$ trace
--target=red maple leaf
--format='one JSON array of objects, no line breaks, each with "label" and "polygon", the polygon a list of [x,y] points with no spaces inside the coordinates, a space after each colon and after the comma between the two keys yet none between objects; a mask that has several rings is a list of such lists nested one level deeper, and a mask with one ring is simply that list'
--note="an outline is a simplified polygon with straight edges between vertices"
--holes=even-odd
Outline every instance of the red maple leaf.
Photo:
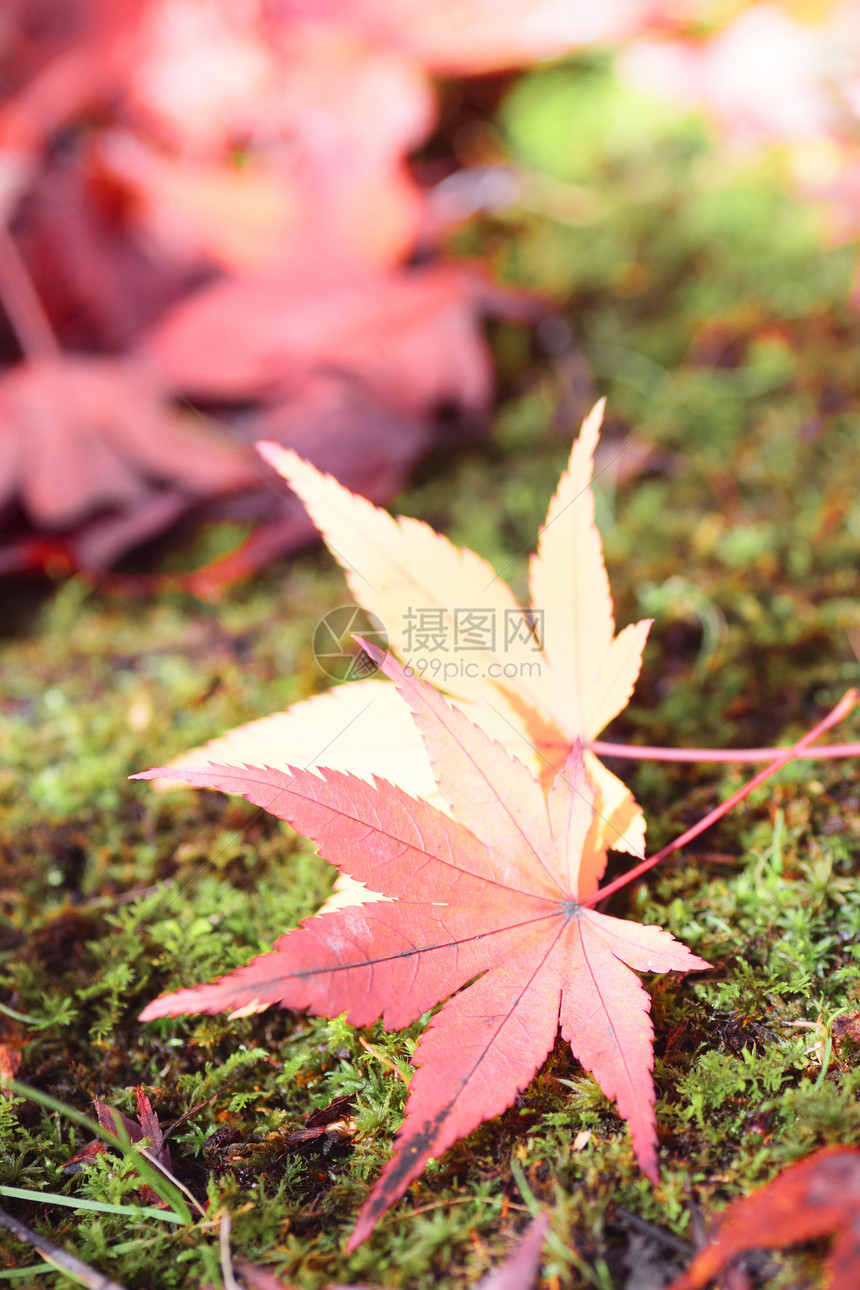
[{"label": "red maple leaf", "polygon": [[[202,435],[159,394],[151,377],[135,363],[108,356],[76,356],[57,353],[21,362],[0,375],[0,507],[17,500],[35,532],[65,536],[71,562],[94,572],[108,567],[123,551],[167,527],[201,498],[233,492],[255,478],[241,455],[208,431]],[[0,571],[39,563],[31,540],[0,542]]]},{"label": "red maple leaf", "polygon": [[477,323],[483,313],[534,319],[540,312],[534,300],[499,290],[478,273],[446,264],[373,273],[330,250],[325,264],[315,260],[283,270],[226,277],[185,298],[150,334],[144,347],[149,361],[172,386],[198,397],[229,399],[250,394],[295,394],[315,372],[345,372],[379,395],[382,402],[409,415],[426,415],[428,408],[448,401],[477,415],[487,410],[492,384],[487,350]]},{"label": "red maple leaf", "polygon": [[203,437],[157,393],[151,377],[132,363],[109,357],[58,355],[22,363],[4,373],[0,381],[0,501],[17,492],[33,521],[49,529],[71,525],[101,508],[138,506],[152,494],[154,480],[173,486],[187,498],[235,489],[253,477],[243,458],[210,433]]},{"label": "red maple leaf", "polygon": [[[146,1154],[161,1171],[173,1180],[171,1154],[160,1125],[158,1116],[142,1086],[136,1086],[135,1093],[138,1115],[137,1121],[132,1120],[115,1108],[94,1097],[94,1105],[99,1124],[110,1135],[121,1139],[123,1131],[131,1142],[136,1143],[149,1138],[150,1146]],[[84,1165],[92,1162],[107,1149],[105,1142],[99,1139],[92,1139],[67,1159],[62,1168],[65,1174],[76,1174]],[[142,1183],[138,1191],[138,1196],[144,1204],[162,1208],[168,1207],[166,1201],[147,1184]]]},{"label": "red maple leaf", "polygon": [[141,1019],[200,1012],[245,1015],[275,1004],[332,1017],[345,1012],[351,1024],[403,1028],[442,1002],[417,1047],[414,1076],[396,1149],[365,1204],[347,1248],[355,1248],[433,1157],[486,1120],[503,1112],[532,1078],[561,1032],[630,1125],[636,1155],[647,1176],[657,1180],[650,1000],[634,971],[700,970],[710,966],[658,926],[643,926],[599,913],[588,905],[606,860],[598,836],[593,794],[578,741],[546,798],[538,782],[524,766],[400,664],[367,645],[411,707],[452,818],[381,779],[371,784],[343,772],[220,767],[150,770],[137,778],[167,776],[240,794],[312,838],[325,858],[387,899],[318,916],[278,940],[273,951],[210,984],[165,995],[144,1009]]},{"label": "red maple leaf", "polygon": [[731,1205],[721,1216],[718,1228],[686,1273],[673,1283],[669,1290],[700,1290],[736,1256],[750,1249],[786,1247],[834,1233],[838,1234],[825,1265],[827,1290],[853,1290],[860,1282],[860,1150],[832,1146],[784,1169],[770,1183]]}]

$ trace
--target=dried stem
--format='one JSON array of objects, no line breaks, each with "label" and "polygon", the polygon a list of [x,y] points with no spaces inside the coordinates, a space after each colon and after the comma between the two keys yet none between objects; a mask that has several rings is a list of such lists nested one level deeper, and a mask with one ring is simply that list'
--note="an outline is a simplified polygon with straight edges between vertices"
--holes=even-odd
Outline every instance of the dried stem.
[{"label": "dried stem", "polygon": [[227,1211],[223,1211],[220,1216],[219,1223],[219,1238],[220,1260],[224,1290],[241,1290],[234,1273],[230,1246],[231,1228],[231,1217]]},{"label": "dried stem", "polygon": [[852,688],[828,715],[790,748],[782,750],[776,759],[750,779],[746,784],[723,803],[710,812],[697,823],[653,856],[644,860],[640,864],[598,890],[591,896],[582,901],[582,905],[591,906],[604,899],[648,871],[692,840],[725,815],[823,733],[843,719],[853,708],[858,700],[858,692]]},{"label": "dried stem", "polygon": [[13,1217],[0,1210],[0,1226],[5,1228],[21,1240],[39,1251],[48,1263],[53,1265],[91,1290],[125,1290],[121,1285],[93,1269],[37,1233],[32,1231]]},{"label": "dried stem", "polygon": [[860,755],[860,743],[834,744],[799,752],[792,748],[767,747],[737,750],[730,749],[690,748],[678,749],[658,746],[638,745],[626,745],[594,739],[586,746],[598,756],[611,756],[627,759],[675,762],[716,763],[752,763],[769,761],[785,753],[791,754],[791,759],[835,759]]}]

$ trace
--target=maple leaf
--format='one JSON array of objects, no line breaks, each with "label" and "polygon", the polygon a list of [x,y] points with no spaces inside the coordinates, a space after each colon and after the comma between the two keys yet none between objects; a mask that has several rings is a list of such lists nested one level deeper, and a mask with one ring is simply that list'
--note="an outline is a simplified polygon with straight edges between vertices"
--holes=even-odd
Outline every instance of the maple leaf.
[{"label": "maple leaf", "polygon": [[[364,266],[328,245],[322,258],[304,244],[300,263],[224,278],[179,303],[152,332],[145,346],[149,358],[170,384],[195,397],[241,399],[254,395],[268,404],[237,432],[245,442],[261,437],[288,445],[366,496],[385,502],[403,486],[414,463],[432,448],[450,442],[451,426],[439,409],[454,412],[459,441],[478,435],[486,424],[492,393],[492,366],[479,321],[485,313],[533,322],[545,309],[534,298],[497,289],[479,273],[444,264],[385,271]],[[249,572],[277,553],[293,552],[317,538],[301,507],[284,501],[279,481],[273,480],[232,509],[232,518],[267,522],[243,549],[194,578],[194,589],[204,593]]]},{"label": "maple leaf", "polygon": [[[104,156],[109,167],[134,189],[151,233],[172,251],[199,243],[227,265],[274,269],[290,258],[304,264],[316,257],[323,266],[333,255],[387,267],[410,255],[418,232],[424,200],[405,164],[406,154],[425,141],[435,118],[435,104],[427,78],[413,60],[324,24],[265,20],[221,6],[164,5],[150,13],[128,88],[135,112],[150,118],[154,143],[127,129],[109,132]],[[247,162],[237,167],[231,141],[253,132],[256,137]],[[165,134],[171,139],[170,152],[162,146]]]},{"label": "maple leaf", "polygon": [[[121,1139],[124,1133],[133,1144],[145,1139],[151,1142],[146,1155],[171,1181],[175,1181],[172,1171],[173,1167],[169,1148],[164,1138],[157,1114],[153,1109],[149,1097],[141,1086],[137,1086],[135,1092],[138,1115],[137,1121],[131,1120],[117,1109],[94,1097],[94,1106],[99,1124],[110,1136]],[[62,1166],[63,1173],[69,1175],[77,1173],[87,1164],[94,1162],[107,1149],[104,1139],[93,1139],[74,1153]],[[137,1193],[143,1204],[164,1208],[169,1204],[148,1184],[142,1183]]]},{"label": "maple leaf", "polygon": [[372,645],[366,645],[410,707],[451,817],[382,779],[370,784],[342,772],[218,766],[196,769],[154,769],[136,777],[170,776],[240,794],[310,837],[326,860],[388,899],[320,914],[278,940],[274,949],[217,982],[164,995],[143,1009],[142,1020],[194,1012],[247,1015],[274,1004],[347,1019],[359,1027],[381,1019],[388,1028],[401,1029],[442,1002],[416,1049],[414,1075],[396,1150],[365,1204],[347,1248],[357,1246],[431,1158],[507,1107],[536,1073],[560,1032],[628,1122],[639,1163],[651,1179],[657,1177],[650,1000],[634,971],[700,970],[709,966],[660,927],[627,922],[590,909],[582,898],[593,893],[606,859],[580,745],[576,742],[547,796],[530,771],[435,691]]},{"label": "maple leaf", "polygon": [[476,322],[483,312],[500,311],[518,298],[493,287],[478,273],[443,265],[383,272],[369,269],[329,247],[324,263],[317,257],[276,271],[227,277],[196,292],[171,311],[146,341],[146,355],[173,386],[209,398],[233,398],[282,391],[293,393],[314,373],[329,370],[352,373],[354,379],[385,396],[383,401],[407,414],[426,414],[428,409],[447,400],[477,413],[486,410],[492,386],[489,355]]},{"label": "maple leaf", "polygon": [[[532,598],[546,625],[542,650],[530,634],[502,646],[504,623],[527,621],[512,592],[486,561],[467,549],[459,549],[420,520],[389,515],[279,445],[260,445],[264,455],[296,491],[346,576],[355,599],[384,624],[393,648],[454,697],[466,712],[549,784],[578,738],[585,745],[588,774],[596,789],[601,844],[641,856],[646,825],[628,788],[587,749],[588,742],[626,705],[638,675],[650,621],[636,623],[615,636],[612,604],[590,484],[603,407],[602,400],[584,423],[550,507],[531,566]],[[385,757],[385,775],[418,797],[435,792],[427,762],[402,705],[385,697],[381,684],[367,679],[238,729],[172,763],[183,767],[204,760],[257,761],[261,753],[276,767],[287,757],[304,765],[325,764],[363,775],[382,768],[378,757]],[[434,670],[432,656],[416,658],[409,626],[417,613],[431,607],[452,641],[455,613],[462,607],[491,616],[499,635],[499,648],[468,652],[469,668],[450,676]]]},{"label": "maple leaf", "polygon": [[9,369],[0,380],[0,502],[17,492],[32,520],[51,529],[68,525],[103,507],[137,505],[152,492],[153,480],[168,482],[190,496],[230,490],[247,483],[252,474],[242,458],[212,436],[203,439],[157,392],[151,379],[134,364],[110,358],[61,355],[36,359]]},{"label": "maple leaf", "polygon": [[751,1249],[786,1247],[834,1233],[838,1234],[826,1263],[826,1290],[854,1290],[860,1278],[860,1150],[830,1146],[784,1169],[770,1183],[729,1206],[720,1216],[718,1227],[686,1273],[674,1282],[669,1290],[700,1290],[737,1255]]},{"label": "maple leaf", "polygon": [[[17,1073],[21,1063],[21,1050],[24,1042],[18,1037],[13,1035],[0,1042],[0,1082],[13,1079]],[[0,1096],[11,1096],[1,1091]]]},{"label": "maple leaf", "polygon": [[203,437],[156,392],[151,379],[135,364],[112,358],[57,355],[21,362],[0,376],[0,506],[17,497],[32,524],[44,531],[62,531],[85,523],[85,529],[73,539],[79,565],[95,571],[106,567],[130,546],[169,526],[199,498],[234,491],[254,478],[244,459],[213,436]]}]

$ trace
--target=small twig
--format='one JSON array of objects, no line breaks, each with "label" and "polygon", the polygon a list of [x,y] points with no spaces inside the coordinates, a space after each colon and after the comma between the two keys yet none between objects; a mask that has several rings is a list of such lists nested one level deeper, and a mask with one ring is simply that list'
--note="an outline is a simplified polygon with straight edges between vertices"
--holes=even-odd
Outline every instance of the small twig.
[{"label": "small twig", "polygon": [[644,1234],[649,1236],[663,1245],[688,1258],[694,1253],[694,1248],[691,1243],[685,1241],[634,1214],[620,1206],[615,1206],[615,1214],[629,1226]]},{"label": "small twig", "polygon": [[231,1219],[228,1211],[223,1211],[220,1216],[219,1229],[219,1239],[221,1267],[224,1290],[242,1290],[234,1275],[230,1246],[231,1226]]},{"label": "small twig", "polygon": [[93,1269],[37,1233],[32,1231],[0,1208],[0,1226],[4,1227],[22,1241],[36,1249],[47,1261],[93,1290],[126,1290],[123,1286]]},{"label": "small twig", "polygon": [[[410,1216],[445,1208],[471,1203],[482,1204],[502,1204],[501,1198],[494,1197],[470,1196],[455,1198],[448,1200],[429,1203],[411,1210]],[[508,1209],[516,1212],[531,1213],[527,1205],[522,1205],[515,1202],[508,1202]]]},{"label": "small twig", "polygon": [[680,849],[725,815],[822,734],[843,719],[851,711],[858,701],[858,692],[851,688],[827,716],[791,747],[781,751],[780,756],[750,779],[746,784],[723,803],[703,817],[700,821],[654,855],[596,891],[581,902],[585,907],[593,906],[643,874]]},{"label": "small twig", "polygon": [[409,1080],[391,1059],[380,1053],[363,1038],[365,1037],[358,1035],[358,1043],[385,1068],[389,1070],[403,1082],[408,1086]]},{"label": "small twig", "polygon": [[181,1115],[162,1131],[162,1143],[166,1142],[169,1136],[183,1123],[198,1111],[216,1100],[232,1083],[236,1082],[238,1077],[234,1077],[234,1079],[221,1086],[218,1091],[203,1101],[193,1106]]}]

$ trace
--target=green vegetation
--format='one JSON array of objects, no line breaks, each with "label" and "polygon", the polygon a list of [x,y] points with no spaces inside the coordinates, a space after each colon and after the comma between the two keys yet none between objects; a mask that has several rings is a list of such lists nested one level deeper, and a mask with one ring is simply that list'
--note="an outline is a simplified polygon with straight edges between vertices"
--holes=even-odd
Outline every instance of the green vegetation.
[{"label": "green vegetation", "polygon": [[[0,1043],[25,1043],[19,1078],[86,1113],[93,1096],[133,1116],[135,1084],[144,1086],[164,1126],[188,1114],[169,1139],[178,1178],[211,1208],[192,1226],[147,1216],[136,1171],[110,1152],[69,1177],[62,1165],[89,1137],[67,1117],[18,1097],[0,1098],[0,1185],[140,1208],[138,1216],[4,1198],[4,1209],[129,1288],[219,1285],[218,1214],[231,1213],[233,1249],[309,1290],[336,1279],[411,1288],[468,1284],[504,1253],[525,1219],[529,1192],[556,1215],[544,1269],[550,1285],[623,1287],[631,1258],[678,1259],[630,1224],[627,1214],[688,1240],[692,1202],[707,1214],[823,1143],[860,1144],[860,1067],[852,1040],[826,1051],[829,1018],[860,1003],[859,789],[853,762],[790,766],[738,811],[613,907],[663,924],[716,966],[704,979],[653,981],[663,1182],[655,1191],[637,1170],[618,1115],[561,1044],[515,1107],[447,1152],[350,1260],[341,1251],[367,1186],[387,1157],[406,1094],[402,1074],[421,1026],[393,1036],[277,1011],[232,1021],[219,1017],[137,1024],[137,1011],[161,989],[203,980],[240,964],[317,907],[333,873],[282,825],[229,798],[183,790],[162,794],[125,776],[324,687],[309,648],[315,621],[347,595],[325,551],[270,569],[212,606],[175,594],[136,603],[95,593],[80,579],[58,586],[19,616],[4,646],[0,804]],[[488,252],[508,279],[551,291],[566,307],[533,350],[512,327],[496,333],[504,390],[493,435],[484,448],[427,463],[399,505],[483,552],[521,588],[526,556],[591,390],[609,394],[609,443],[598,484],[600,517],[619,623],[648,612],[656,618],[638,691],[611,737],[669,744],[749,745],[790,740],[858,680],[857,547],[860,536],[860,320],[846,302],[856,248],[826,249],[813,215],[794,198],[775,161],[740,170],[719,159],[703,125],[629,102],[602,64],[583,63],[531,74],[513,88],[497,126],[525,173],[521,205],[463,234],[464,249]],[[737,768],[627,763],[623,771],[645,809],[652,849],[668,840],[742,782]],[[354,1145],[298,1155],[285,1142],[313,1110],[344,1094],[354,1094]],[[52,1288],[68,1282],[19,1243],[0,1233],[0,1284]],[[809,1254],[773,1256],[774,1287],[814,1284]]]}]

